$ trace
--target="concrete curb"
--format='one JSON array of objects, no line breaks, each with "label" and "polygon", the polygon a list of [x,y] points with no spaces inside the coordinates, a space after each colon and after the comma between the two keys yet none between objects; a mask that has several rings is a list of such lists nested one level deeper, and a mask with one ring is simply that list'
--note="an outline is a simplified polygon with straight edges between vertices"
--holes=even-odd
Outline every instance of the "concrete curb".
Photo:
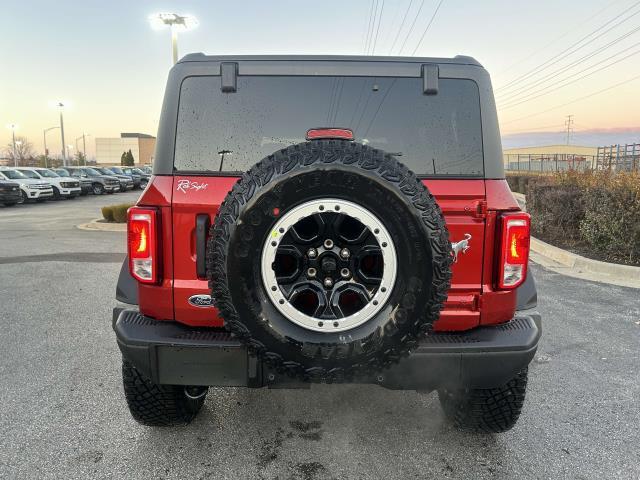
[{"label": "concrete curb", "polygon": [[88,223],[78,225],[75,227],[81,230],[92,231],[98,231],[121,232],[126,232],[126,223],[106,223],[99,220],[103,220],[99,218],[95,219]]},{"label": "concrete curb", "polygon": [[[538,262],[551,269],[567,275],[594,281],[635,288],[640,288],[640,267],[610,263],[587,258],[552,245],[532,237],[531,242],[531,250],[539,256],[544,257],[547,261]],[[526,210],[526,199],[525,195],[513,192],[515,197],[521,207]],[[534,262],[540,258],[533,258]]]}]

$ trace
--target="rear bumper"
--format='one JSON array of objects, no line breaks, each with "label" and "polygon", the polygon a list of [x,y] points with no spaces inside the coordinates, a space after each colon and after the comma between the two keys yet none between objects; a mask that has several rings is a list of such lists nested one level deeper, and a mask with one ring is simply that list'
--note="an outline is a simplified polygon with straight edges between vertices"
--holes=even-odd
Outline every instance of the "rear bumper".
[{"label": "rear bumper", "polygon": [[[153,381],[160,384],[294,388],[307,387],[308,383],[297,382],[270,369],[248,353],[244,347],[227,332],[217,329],[190,328],[178,323],[153,320],[134,310],[114,308],[113,326],[122,355]],[[357,378],[354,382],[378,384],[386,388],[408,390],[432,390],[444,387],[493,388],[504,384],[533,359],[541,333],[541,319],[539,313],[517,314],[512,321],[496,327],[480,327],[468,332],[452,334],[434,334],[423,340],[415,351],[396,365],[372,377]]]}]

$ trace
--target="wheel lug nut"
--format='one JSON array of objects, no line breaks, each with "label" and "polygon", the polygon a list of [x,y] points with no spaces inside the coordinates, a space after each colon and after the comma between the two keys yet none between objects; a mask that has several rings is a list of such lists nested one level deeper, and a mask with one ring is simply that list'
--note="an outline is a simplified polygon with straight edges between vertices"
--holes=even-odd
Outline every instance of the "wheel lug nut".
[{"label": "wheel lug nut", "polygon": [[331,288],[333,285],[333,281],[330,277],[326,277],[324,280],[324,286],[327,288]]},{"label": "wheel lug nut", "polygon": [[307,272],[308,277],[315,277],[317,272],[315,268],[312,267],[308,269]]},{"label": "wheel lug nut", "polygon": [[346,279],[347,277],[348,279],[351,275],[350,271],[346,268],[342,268],[340,272],[341,276]]},{"label": "wheel lug nut", "polygon": [[344,259],[346,259],[350,257],[350,252],[347,248],[343,248],[340,252],[340,256]]},{"label": "wheel lug nut", "polygon": [[310,258],[314,258],[317,256],[317,252],[315,248],[310,248],[307,253],[307,256]]},{"label": "wheel lug nut", "polygon": [[334,243],[331,239],[327,239],[324,241],[324,245],[325,249],[329,250],[333,248],[334,247]]}]

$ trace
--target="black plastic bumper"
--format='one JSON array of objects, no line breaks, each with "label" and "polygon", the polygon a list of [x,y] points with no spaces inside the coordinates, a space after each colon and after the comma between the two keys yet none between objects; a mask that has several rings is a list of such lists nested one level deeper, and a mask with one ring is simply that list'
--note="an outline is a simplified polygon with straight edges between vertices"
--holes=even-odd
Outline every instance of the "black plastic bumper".
[{"label": "black plastic bumper", "polygon": [[[307,387],[308,383],[297,382],[270,369],[248,353],[244,347],[227,332],[215,329],[191,328],[175,322],[157,321],[142,315],[137,311],[115,308],[113,321],[118,343],[124,357],[156,383],[162,384],[296,388]],[[530,363],[536,351],[541,332],[541,319],[538,313],[519,314],[511,322],[493,327],[480,327],[470,331],[453,334],[434,334],[424,339],[411,355],[392,367],[372,377],[357,378],[356,383],[374,383],[390,389],[429,390],[444,387],[490,388],[503,385],[519,371]]]}]

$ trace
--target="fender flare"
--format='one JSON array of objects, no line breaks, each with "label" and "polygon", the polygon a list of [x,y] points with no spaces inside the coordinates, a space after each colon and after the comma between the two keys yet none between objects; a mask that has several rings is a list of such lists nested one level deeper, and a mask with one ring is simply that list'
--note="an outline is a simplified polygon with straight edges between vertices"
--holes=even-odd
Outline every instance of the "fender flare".
[{"label": "fender flare", "polygon": [[120,302],[132,305],[139,305],[138,296],[138,285],[136,280],[131,275],[129,271],[129,259],[127,254],[121,268],[116,288],[116,299]]}]

